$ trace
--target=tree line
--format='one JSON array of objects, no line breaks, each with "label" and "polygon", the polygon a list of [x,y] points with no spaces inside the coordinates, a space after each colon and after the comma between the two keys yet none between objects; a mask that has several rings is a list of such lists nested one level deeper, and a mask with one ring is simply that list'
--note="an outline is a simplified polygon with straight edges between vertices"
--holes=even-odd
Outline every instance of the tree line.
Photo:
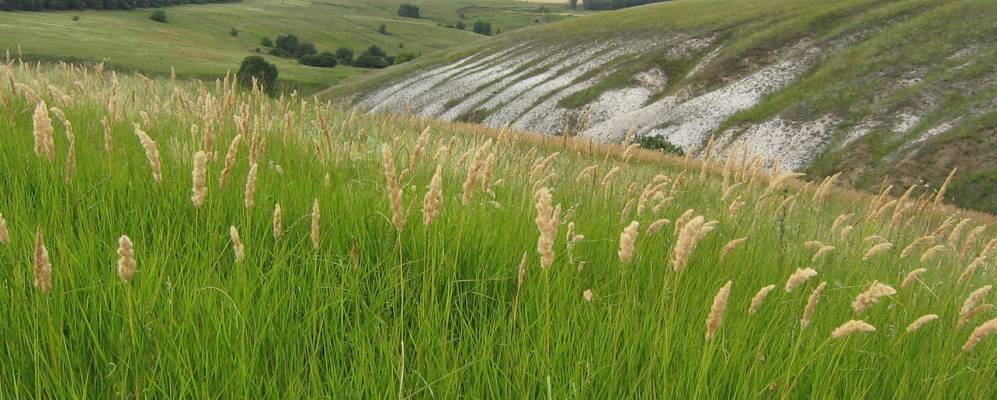
[{"label": "tree line", "polygon": [[670,0],[579,0],[568,0],[568,7],[574,9],[580,8],[588,10],[610,10],[631,7],[648,4],[668,1]]},{"label": "tree line", "polygon": [[59,10],[109,9],[116,10],[129,10],[137,8],[154,8],[188,4],[227,3],[238,2],[242,0],[0,0],[0,10],[7,11],[36,11]]}]

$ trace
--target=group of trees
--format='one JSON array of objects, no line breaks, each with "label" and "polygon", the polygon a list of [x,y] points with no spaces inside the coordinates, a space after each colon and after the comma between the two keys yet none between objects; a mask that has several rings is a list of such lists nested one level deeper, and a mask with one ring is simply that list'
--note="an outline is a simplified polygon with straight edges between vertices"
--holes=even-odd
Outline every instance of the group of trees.
[{"label": "group of trees", "polygon": [[313,43],[301,40],[292,34],[279,36],[275,41],[266,37],[261,40],[262,46],[270,48],[270,54],[281,57],[297,59],[300,64],[318,67],[334,67],[338,65],[349,65],[361,68],[384,68],[393,64],[407,61],[415,58],[415,54],[409,53],[404,53],[397,56],[390,56],[378,46],[372,45],[354,59],[354,50],[343,47],[337,49],[335,53],[329,52],[319,52]]},{"label": "group of trees", "polygon": [[654,3],[668,1],[670,0],[579,0],[568,0],[568,7],[574,9],[581,7],[582,9],[591,10],[610,10],[630,7]]},{"label": "group of trees", "polygon": [[198,4],[238,2],[242,0],[0,0],[0,10],[9,11],[19,10],[26,11],[62,10],[107,9],[117,9],[128,10],[138,8],[155,8],[186,4]]},{"label": "group of trees", "polygon": [[420,18],[420,10],[417,6],[410,4],[401,4],[398,11],[398,16],[402,17],[413,18]]}]

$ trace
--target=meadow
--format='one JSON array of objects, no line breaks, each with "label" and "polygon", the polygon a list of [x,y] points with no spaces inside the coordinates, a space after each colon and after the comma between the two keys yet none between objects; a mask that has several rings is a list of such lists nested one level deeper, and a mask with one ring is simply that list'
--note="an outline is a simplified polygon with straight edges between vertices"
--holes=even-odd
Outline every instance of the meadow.
[{"label": "meadow", "polygon": [[[163,8],[169,18],[168,23],[162,24],[149,20],[151,9],[86,11],[20,12],[0,12],[0,49],[15,51],[20,46],[27,55],[43,59],[95,61],[148,74],[169,75],[171,66],[182,76],[214,79],[238,68],[239,62],[258,48],[265,52],[260,40],[290,33],[315,44],[319,51],[334,51],[340,47],[352,48],[357,55],[371,45],[377,45],[393,55],[403,52],[421,54],[482,40],[487,37],[470,32],[470,25],[477,19],[491,21],[494,29],[509,31],[538,22],[548,22],[568,17],[562,13],[537,13],[539,5],[513,0],[432,0],[412,2],[421,5],[422,19],[398,18],[397,11],[401,1],[385,0],[340,0],[324,2],[297,0],[245,0],[238,3],[191,5]],[[295,60],[266,56],[280,71],[281,79],[312,91],[327,87],[346,78],[363,74],[367,70],[345,66],[319,68],[300,65]],[[464,9],[466,30],[447,28],[437,24],[454,24],[459,21],[458,11]],[[388,36],[377,32],[381,24],[387,26]],[[238,37],[229,35],[233,28],[239,31]]]},{"label": "meadow", "polygon": [[391,115],[366,115],[325,101],[293,95],[272,99],[223,79],[210,83],[107,72],[101,65],[32,65],[11,59],[0,67],[0,333],[0,398],[866,398],[985,399],[997,397],[997,323],[992,306],[997,248],[991,215],[967,212],[946,204],[946,192],[916,186],[901,196],[856,193],[836,184],[834,178],[806,183],[746,152],[702,161],[667,157],[629,145],[612,146]]}]

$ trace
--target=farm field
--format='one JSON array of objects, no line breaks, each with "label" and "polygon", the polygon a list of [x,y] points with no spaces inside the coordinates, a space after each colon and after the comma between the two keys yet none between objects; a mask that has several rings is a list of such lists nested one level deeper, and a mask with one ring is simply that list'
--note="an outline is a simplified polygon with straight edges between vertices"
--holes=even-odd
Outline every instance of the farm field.
[{"label": "farm field", "polygon": [[[491,21],[495,29],[510,31],[524,26],[566,18],[567,14],[552,9],[550,13],[538,13],[539,5],[512,0],[430,0],[421,2],[422,19],[397,18],[399,1],[379,0],[341,0],[319,1],[291,0],[246,0],[238,3],[190,5],[163,8],[170,20],[163,25],[148,19],[152,9],[131,10],[20,12],[0,12],[0,48],[16,52],[19,45],[27,55],[43,59],[101,61],[119,68],[150,74],[169,75],[171,66],[182,76],[213,78],[238,69],[241,60],[259,48],[266,54],[260,43],[263,37],[274,38],[290,33],[315,44],[319,51],[334,51],[340,47],[352,48],[357,55],[371,45],[377,45],[392,55],[404,52],[420,54],[481,40],[486,37],[469,31],[471,23],[479,19]],[[295,60],[265,56],[279,68],[281,79],[311,91],[326,87],[346,78],[364,73],[363,69],[344,66],[321,68],[300,65]],[[458,11],[462,9],[468,29],[460,30],[439,26],[459,22]],[[385,24],[389,35],[378,33],[380,24]],[[235,38],[229,34],[233,28],[240,32]]]},{"label": "farm field", "polygon": [[[99,65],[33,65],[12,59],[0,65],[0,345],[0,398],[875,398],[988,399],[997,397],[997,321],[994,309],[995,217],[952,207],[946,188],[915,187],[902,195],[856,193],[838,185],[835,176],[808,184],[742,149],[721,160],[707,151],[702,160],[663,156],[626,141],[615,145],[392,115],[370,115],[288,95],[272,99],[227,80],[201,82],[109,72]],[[215,73],[207,66],[190,66],[192,74]]]}]

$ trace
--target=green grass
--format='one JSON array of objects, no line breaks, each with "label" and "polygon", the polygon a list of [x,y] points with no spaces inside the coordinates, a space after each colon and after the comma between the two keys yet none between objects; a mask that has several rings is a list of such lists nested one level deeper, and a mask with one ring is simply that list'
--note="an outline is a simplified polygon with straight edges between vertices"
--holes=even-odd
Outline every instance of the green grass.
[{"label": "green grass", "polygon": [[[215,98],[216,110],[188,109],[176,93],[197,94],[196,82],[145,81],[122,73],[117,89],[122,119],[111,124],[113,150],[106,154],[100,120],[109,116],[110,79],[85,70],[45,67],[0,66],[0,80],[20,82],[66,113],[75,130],[75,177],[65,183],[67,144],[61,123],[55,123],[56,158],[51,163],[33,154],[32,95],[1,85],[0,208],[12,236],[0,249],[0,398],[282,398],[385,398],[401,396],[417,398],[911,398],[994,398],[997,337],[989,337],[969,353],[960,349],[974,327],[993,317],[993,311],[957,330],[957,313],[968,293],[996,278],[989,261],[963,285],[955,281],[968,261],[950,250],[927,262],[899,258],[899,249],[937,228],[950,209],[931,212],[918,203],[891,228],[892,209],[879,218],[869,216],[871,197],[837,189],[824,201],[813,201],[814,188],[801,191],[799,181],[773,189],[764,170],[722,175],[716,163],[700,178],[700,164],[643,152],[626,161],[618,148],[514,133],[505,137],[485,128],[389,116],[359,116],[350,112],[227,92],[203,92]],[[676,240],[671,223],[653,236],[641,229],[632,263],[622,264],[617,252],[621,229],[635,219],[644,229],[660,217],[675,220],[690,207],[719,225],[700,242],[684,272],[674,272],[669,262]],[[534,187],[549,186],[581,239],[567,250],[565,223],[557,227],[552,266],[539,267]],[[188,126],[213,121],[217,159],[208,163],[208,198],[201,208],[191,206],[191,155],[204,146],[203,130],[192,136]],[[857,317],[849,306],[874,279],[897,287],[907,271],[923,266],[929,269],[918,281]],[[408,224],[396,232],[384,174],[381,146],[390,146],[401,179]],[[463,205],[462,190],[474,152],[490,139],[496,144],[487,193],[476,183],[471,200]],[[47,295],[31,286],[35,227],[43,227],[55,286]],[[244,110],[262,129],[248,128],[226,186],[217,184],[227,146],[238,131],[231,117]],[[725,318],[715,340],[704,341],[705,323],[715,292],[728,280],[734,283]],[[437,164],[443,170],[443,207],[439,218],[427,227],[422,222],[422,198]],[[123,234],[132,238],[139,270],[130,284],[120,281],[115,273],[116,241]],[[659,211],[624,206],[660,173],[682,182],[660,188]],[[132,125],[136,122],[158,142],[164,182],[156,184]],[[811,326],[802,330],[798,321],[811,290],[822,280],[828,283]],[[842,322],[857,318],[870,322],[878,331],[834,340],[829,333]],[[259,169],[254,208],[244,208],[245,181],[253,147]],[[790,294],[781,289],[790,272],[812,266],[820,275]],[[869,235],[883,235],[896,249],[865,262]],[[754,317],[745,312],[756,290],[770,284],[778,286]],[[228,227],[237,226],[248,257],[235,263]],[[316,200],[321,208],[319,248],[311,247],[311,207]],[[836,247],[827,257],[813,262],[807,240],[820,240]],[[942,317],[912,335],[903,331],[912,320],[930,312]],[[855,211],[850,236],[830,228],[837,215]],[[283,208],[284,232],[278,241],[272,237],[272,210],[277,203]],[[968,256],[976,256],[994,233],[992,229],[968,245]],[[517,266],[525,252],[528,262],[523,287],[517,289]],[[49,96],[46,83],[73,97],[71,105]],[[719,252],[729,240],[749,238],[724,258]],[[417,158],[417,136],[428,123],[430,137]],[[576,181],[576,176],[588,165],[599,166],[595,178]],[[980,215],[966,227],[995,222],[992,216]],[[620,174],[602,186],[602,175],[617,166]],[[724,197],[725,175],[740,183]],[[964,234],[942,238],[963,249]],[[736,197],[746,203],[737,214],[728,210]],[[531,167],[551,155],[550,170]],[[796,199],[793,208],[776,211],[786,198]]]},{"label": "green grass", "polygon": [[[319,51],[334,51],[339,47],[352,48],[357,55],[372,44],[380,46],[390,54],[409,52],[421,54],[481,40],[485,37],[466,31],[437,26],[437,23],[456,22],[458,8],[474,5],[485,11],[467,16],[489,20],[504,31],[534,24],[534,19],[550,21],[566,17],[562,14],[538,14],[533,6],[514,0],[421,1],[423,20],[396,17],[399,0],[342,0],[313,2],[301,0],[246,0],[239,3],[177,6],[164,9],[170,18],[166,25],[148,19],[151,10],[115,11],[0,12],[0,48],[15,51],[19,44],[27,55],[49,59],[80,59],[106,62],[117,67],[148,73],[168,74],[172,65],[182,76],[215,77],[238,69],[239,62],[258,48],[267,53],[260,42],[263,37],[274,39],[279,35],[291,33],[304,40],[314,42]],[[279,67],[280,79],[314,90],[365,73],[363,69],[341,66],[332,69],[303,66],[293,60],[265,56]],[[386,25],[389,35],[378,34],[380,24]],[[233,27],[241,31],[236,38],[228,33]]]}]

